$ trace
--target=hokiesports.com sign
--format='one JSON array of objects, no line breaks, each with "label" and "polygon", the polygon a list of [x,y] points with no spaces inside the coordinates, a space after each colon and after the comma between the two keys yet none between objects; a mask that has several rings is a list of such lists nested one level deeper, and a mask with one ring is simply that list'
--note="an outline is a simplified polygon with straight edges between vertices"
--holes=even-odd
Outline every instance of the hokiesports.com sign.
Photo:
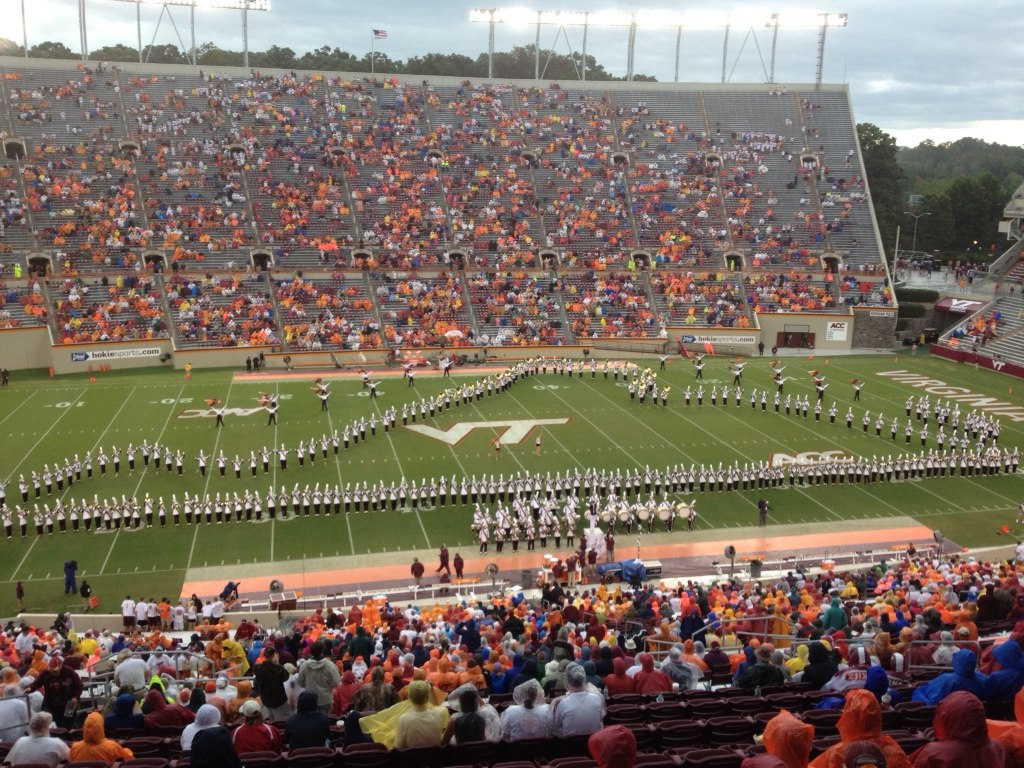
[{"label": "hokiesports.com sign", "polygon": [[729,344],[752,345],[757,344],[757,336],[750,334],[722,334],[684,334],[679,337],[679,342],[687,344],[702,344],[706,343],[717,344]]},{"label": "hokiesports.com sign", "polygon": [[150,347],[148,348],[136,348],[105,350],[97,350],[85,352],[71,352],[71,362],[104,361],[153,357],[158,357],[163,353],[160,347]]}]

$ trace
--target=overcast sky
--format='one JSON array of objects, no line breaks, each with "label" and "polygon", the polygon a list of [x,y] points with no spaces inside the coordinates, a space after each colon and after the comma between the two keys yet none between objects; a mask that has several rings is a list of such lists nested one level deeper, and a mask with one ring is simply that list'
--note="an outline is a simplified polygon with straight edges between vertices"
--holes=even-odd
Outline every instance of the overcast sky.
[{"label": "overcast sky", "polygon": [[[729,10],[736,18],[729,39],[726,68],[728,82],[767,82],[772,33],[760,25],[752,32],[750,19],[793,9],[849,13],[849,26],[827,30],[823,81],[849,83],[856,120],[877,124],[904,145],[914,146],[923,140],[952,141],[966,135],[1012,145],[1024,145],[1024,16],[1017,1],[993,0],[967,4],[936,0],[840,0],[827,4],[797,1],[791,2],[710,3],[691,6]],[[272,0],[272,11],[249,14],[249,50],[264,50],[274,44],[302,53],[325,44],[360,55],[370,50],[371,29],[385,29],[389,37],[376,43],[377,49],[398,60],[437,51],[476,56],[487,50],[487,25],[469,22],[469,9],[489,5],[461,0],[378,0],[369,3],[346,0]],[[29,45],[56,39],[79,51],[78,0],[24,0]],[[679,80],[715,83],[721,81],[724,30],[683,30]],[[88,48],[118,43],[136,46],[135,5],[113,0],[86,0]],[[806,83],[815,81],[818,30],[780,30],[776,58],[776,82]],[[638,33],[633,71],[669,81],[674,80],[676,30],[640,29]],[[211,41],[224,48],[242,50],[240,12],[206,9],[196,12],[196,43]],[[586,50],[612,74],[626,74],[628,29],[590,27]],[[559,0],[523,5],[538,10],[685,10],[681,3],[646,0],[637,2]],[[540,46],[565,54],[582,48],[582,27],[543,26]],[[534,42],[535,26],[498,25],[494,47],[499,51]],[[18,0],[0,0],[5,9],[2,35],[20,40]],[[162,6],[142,8],[143,45],[151,41]],[[184,42],[189,45],[188,9],[176,8],[171,13]],[[181,44],[165,15],[155,42]]]}]

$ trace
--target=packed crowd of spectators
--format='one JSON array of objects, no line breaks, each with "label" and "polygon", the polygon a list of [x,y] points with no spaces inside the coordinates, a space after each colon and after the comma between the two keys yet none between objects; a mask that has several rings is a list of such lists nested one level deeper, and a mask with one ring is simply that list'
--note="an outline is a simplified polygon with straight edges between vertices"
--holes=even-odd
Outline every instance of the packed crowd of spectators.
[{"label": "packed crowd of spectators", "polygon": [[834,308],[836,304],[831,275],[827,273],[822,280],[812,275],[802,276],[795,272],[755,275],[748,275],[745,279],[748,305],[756,312],[784,312],[817,311]]},{"label": "packed crowd of spectators", "polygon": [[471,330],[469,326],[467,310],[464,305],[461,282],[455,274],[442,272],[434,276],[416,273],[383,275],[383,281],[376,289],[386,339],[389,343],[415,347],[436,346],[443,343],[452,347],[470,343]]},{"label": "packed crowd of spectators", "polygon": [[[260,735],[245,729],[271,721],[258,748],[277,750],[374,740],[387,747],[439,746],[454,737],[458,743],[588,735],[615,721],[616,705],[673,700],[713,683],[761,695],[761,691],[819,692],[813,699],[788,698],[800,714],[764,719],[763,752],[777,756],[786,748],[803,756],[784,765],[808,765],[815,724],[825,722],[812,711],[840,707],[839,740],[817,748],[816,766],[832,766],[853,741],[868,739],[884,752],[889,765],[1010,766],[1006,751],[1018,757],[1024,725],[985,720],[983,701],[1006,712],[1024,682],[1024,597],[1016,564],[917,553],[911,546],[904,558],[860,572],[789,573],[773,580],[669,583],[633,588],[596,583],[567,593],[559,583],[546,583],[539,602],[518,594],[469,605],[457,602],[399,608],[378,597],[335,611],[318,609],[284,631],[270,632],[245,619],[232,633],[178,640],[167,634],[173,606],[129,633],[75,632],[62,615],[53,630],[9,625],[0,639],[5,686],[0,704],[0,738],[9,743],[25,733],[24,691],[32,691],[30,705],[64,726],[68,701],[82,694],[76,671],[113,669],[116,692],[102,705],[108,729],[122,742],[148,728],[168,726],[195,760],[196,732],[222,724],[230,726],[235,752],[253,751]],[[935,738],[907,757],[902,742],[881,732],[884,713],[906,714],[904,705],[935,707]],[[94,712],[77,739],[93,745],[103,742],[104,716]],[[938,759],[967,739],[976,754],[951,764]],[[330,726],[344,717],[344,729]]]},{"label": "packed crowd of spectators", "polygon": [[668,312],[669,316],[666,325],[679,323],[741,328],[749,327],[749,322],[738,286],[727,281],[727,276],[719,273],[685,273],[658,271],[650,275],[650,286],[656,300],[661,302],[658,308]]},{"label": "packed crowd of spectators", "polygon": [[357,349],[378,348],[382,345],[379,325],[374,318],[371,299],[366,295],[361,278],[351,279],[339,274],[330,280],[305,279],[301,276],[275,282],[274,291],[276,301],[282,313],[282,322],[286,343],[304,350],[331,349]]},{"label": "packed crowd of spectators", "polygon": [[548,289],[548,281],[523,272],[496,273],[482,272],[466,276],[471,301],[474,305],[478,321],[483,325],[480,343],[489,346],[514,346],[548,344],[557,344],[561,334],[558,303]]},{"label": "packed crowd of spectators", "polygon": [[162,309],[159,295],[151,276],[117,275],[111,282],[88,284],[82,279],[67,279],[51,281],[50,287],[54,305],[56,327],[59,343],[66,344],[144,339],[167,338],[169,334],[165,316]]},{"label": "packed crowd of spectators", "polygon": [[574,334],[578,338],[657,336],[661,332],[644,288],[632,274],[591,272],[587,273],[564,273],[560,279],[562,294],[565,300],[565,309]]},{"label": "packed crowd of spectators", "polygon": [[169,307],[176,324],[178,339],[185,346],[216,346],[225,347],[275,344],[279,341],[276,336],[273,305],[266,294],[266,283],[262,276],[244,278],[238,275],[218,276],[208,274],[204,276],[191,276],[175,275],[164,283]]}]

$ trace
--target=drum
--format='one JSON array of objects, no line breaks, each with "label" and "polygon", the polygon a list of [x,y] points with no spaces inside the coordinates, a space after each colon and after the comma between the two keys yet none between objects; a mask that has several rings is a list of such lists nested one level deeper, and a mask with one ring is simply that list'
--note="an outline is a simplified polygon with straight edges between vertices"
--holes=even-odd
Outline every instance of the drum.
[{"label": "drum", "polygon": [[681,502],[676,505],[675,509],[677,517],[682,518],[688,517],[690,509],[689,505]]},{"label": "drum", "polygon": [[658,519],[663,522],[667,522],[671,518],[672,514],[672,508],[668,505],[660,505],[657,511]]},{"label": "drum", "polygon": [[632,514],[630,510],[624,510],[619,511],[618,516],[619,520],[624,523],[629,522],[632,518]]},{"label": "drum", "polygon": [[650,518],[651,512],[649,508],[645,507],[641,507],[638,511],[638,516],[639,520],[646,522]]},{"label": "drum", "polygon": [[605,523],[610,523],[614,516],[614,512],[610,509],[605,509],[600,512],[600,520]]}]

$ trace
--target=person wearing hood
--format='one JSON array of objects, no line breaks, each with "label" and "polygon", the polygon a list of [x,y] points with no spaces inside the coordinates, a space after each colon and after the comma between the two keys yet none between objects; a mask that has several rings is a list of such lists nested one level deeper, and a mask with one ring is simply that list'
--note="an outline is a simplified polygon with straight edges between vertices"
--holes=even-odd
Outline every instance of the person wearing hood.
[{"label": "person wearing hood", "polygon": [[207,703],[205,691],[201,686],[190,690],[187,707],[194,715],[197,713],[198,709]]},{"label": "person wearing hood", "polygon": [[823,630],[841,630],[845,629],[848,623],[847,616],[839,598],[834,596],[830,602],[830,606],[822,612],[821,618]]},{"label": "person wearing hood", "polygon": [[303,690],[312,691],[317,695],[318,709],[326,715],[330,712],[333,690],[340,682],[340,674],[333,660],[324,657],[324,643],[318,640],[312,643],[310,647],[310,656],[298,671],[297,683]]},{"label": "person wearing hood", "polygon": [[932,654],[932,659],[936,665],[945,666],[950,666],[952,663],[952,658],[957,649],[954,640],[953,633],[947,630],[940,631],[940,641],[939,645]]},{"label": "person wearing hood", "polygon": [[310,691],[303,691],[298,697],[298,709],[286,722],[284,733],[284,743],[289,751],[309,747],[321,747],[326,745],[330,737],[330,718],[319,710],[316,694]]},{"label": "person wearing hood", "polygon": [[796,675],[803,671],[808,663],[809,644],[801,644],[796,647],[794,655],[786,661],[786,666],[791,675]]},{"label": "person wearing hood", "polygon": [[176,703],[172,704],[167,702],[166,698],[158,687],[153,687],[146,695],[141,708],[144,716],[144,721],[146,729],[164,727],[176,727],[181,728],[193,722],[195,715],[188,709]]},{"label": "person wearing hood", "polygon": [[107,715],[104,721],[105,730],[115,731],[140,730],[145,727],[144,713],[134,711],[138,701],[132,693],[119,693],[114,702],[113,711]]},{"label": "person wearing hood", "polygon": [[189,753],[195,736],[199,731],[218,727],[221,723],[221,714],[219,709],[213,705],[203,703],[196,712],[194,721],[182,730],[181,741],[181,748],[183,753]]},{"label": "person wearing hood", "polygon": [[587,688],[586,673],[581,664],[573,662],[568,665],[565,672],[565,682],[566,694],[555,699],[552,703],[552,714],[554,725],[554,735],[561,737],[567,736],[592,734],[602,727],[605,710],[605,702],[603,696],[595,691]]},{"label": "person wearing hood", "polygon": [[530,680],[539,680],[537,662],[535,658],[531,656],[523,659],[519,670],[513,679],[512,686],[513,690],[521,684]]},{"label": "person wearing hood", "polygon": [[942,674],[915,690],[911,699],[931,705],[935,705],[955,691],[967,691],[980,698],[985,694],[985,676],[976,671],[977,658],[972,650],[963,649],[954,653],[952,659],[953,671]]},{"label": "person wearing hood", "polygon": [[606,676],[603,681],[606,690],[609,696],[624,694],[631,694],[636,692],[635,684],[636,678],[626,674],[626,667],[625,660],[621,657],[617,657],[612,660],[613,673]]},{"label": "person wearing hood", "polygon": [[820,690],[823,686],[831,680],[838,670],[838,665],[832,655],[821,641],[813,641],[808,648],[808,661],[802,672],[801,681],[810,685],[816,690]]},{"label": "person wearing hood", "polygon": [[784,709],[765,724],[763,740],[767,753],[780,759],[785,768],[807,768],[809,755],[814,737],[814,726],[803,722]]},{"label": "person wearing hood", "polygon": [[1008,640],[1001,643],[994,648],[992,655],[993,659],[1000,665],[1000,669],[987,676],[985,686],[983,699],[987,701],[1004,701],[1014,697],[1024,684],[1024,658],[1019,645],[1016,641]]},{"label": "person wearing hood", "polygon": [[882,711],[880,703],[872,692],[862,689],[855,689],[847,692],[845,704],[837,725],[841,741],[821,754],[811,762],[812,768],[843,768],[847,748],[850,743],[860,741],[869,741],[877,745],[885,755],[887,768],[911,768],[911,763],[896,741],[892,738],[882,734]]},{"label": "person wearing hood", "polygon": [[361,682],[357,681],[351,669],[347,669],[342,673],[340,683],[335,688],[332,695],[332,707],[330,713],[331,717],[342,717],[349,711],[352,699],[361,686]]},{"label": "person wearing hood", "polygon": [[1024,688],[1014,698],[1014,707],[1015,721],[991,720],[986,721],[987,730],[989,737],[1000,742],[1016,765],[1024,765]]},{"label": "person wearing hood", "polygon": [[1000,742],[989,737],[985,717],[984,705],[978,697],[967,691],[959,690],[951,693],[938,704],[933,721],[935,740],[921,747],[909,757],[914,768],[1011,768],[1013,762]]},{"label": "person wearing hood", "polygon": [[134,756],[131,750],[110,739],[105,736],[103,716],[95,711],[88,714],[83,725],[82,740],[74,742],[70,748],[70,758],[71,762],[92,761],[104,762],[108,765],[112,765],[116,762],[130,759]]},{"label": "person wearing hood", "polygon": [[692,664],[686,662],[682,647],[677,644],[670,648],[667,657],[660,666],[661,671],[668,676],[673,683],[678,685],[680,690],[686,690],[697,687],[698,682],[703,676],[701,670]]},{"label": "person wearing hood", "polygon": [[446,707],[430,705],[431,689],[426,681],[413,681],[408,687],[409,692],[406,711],[398,717],[394,733],[394,749],[408,749],[420,747],[439,747],[450,715]]},{"label": "person wearing hood", "polygon": [[351,706],[355,709],[362,712],[377,712],[382,711],[394,705],[398,700],[397,694],[390,683],[385,682],[385,674],[382,666],[376,666],[372,669],[370,682],[364,684],[358,688],[352,697]]},{"label": "person wearing hood", "polygon": [[672,679],[665,673],[656,669],[653,656],[647,652],[636,656],[641,670],[634,676],[636,693],[654,695],[673,691]]},{"label": "person wearing hood", "polygon": [[[186,735],[188,734],[190,749],[189,756],[191,768],[243,768],[240,760],[234,749],[230,732],[221,723],[221,712],[211,705],[203,705],[197,713],[195,722],[186,727],[182,735],[183,749]],[[190,734],[188,729],[195,729]]]},{"label": "person wearing hood", "polygon": [[603,728],[590,736],[587,743],[589,755],[596,761],[598,768],[633,768],[636,759],[637,745],[636,738],[632,731],[622,725],[612,725]]},{"label": "person wearing hood", "polygon": [[513,691],[514,704],[508,707],[502,712],[500,717],[502,738],[506,741],[513,741],[536,738],[546,738],[551,735],[553,727],[551,708],[545,701],[543,690],[537,680],[529,680],[516,687]]}]

